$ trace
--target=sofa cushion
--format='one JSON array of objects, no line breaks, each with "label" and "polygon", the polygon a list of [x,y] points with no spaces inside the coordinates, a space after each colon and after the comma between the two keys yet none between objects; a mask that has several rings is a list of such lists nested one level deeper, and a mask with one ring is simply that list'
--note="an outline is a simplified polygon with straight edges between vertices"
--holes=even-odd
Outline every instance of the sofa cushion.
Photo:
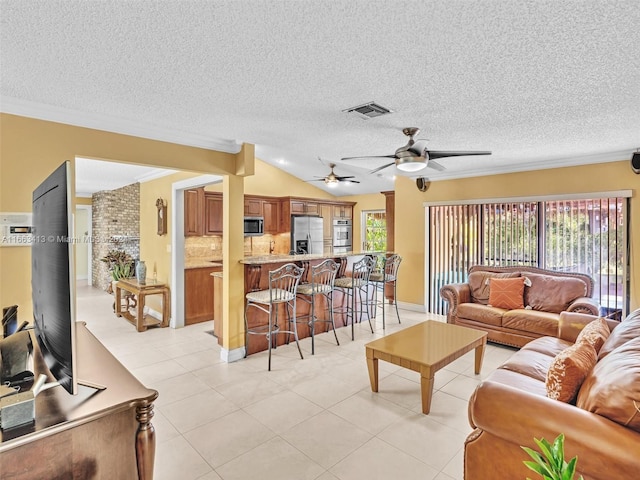
[{"label": "sofa cushion", "polygon": [[468,280],[472,302],[487,305],[488,303],[490,290],[489,279],[494,278],[513,278],[521,276],[519,272],[500,273],[481,271],[470,272]]},{"label": "sofa cushion", "polygon": [[555,357],[559,353],[573,344],[574,343],[552,336],[544,336],[531,341],[521,348],[521,350],[539,352],[547,355],[551,357]]},{"label": "sofa cushion", "polygon": [[559,313],[567,309],[571,303],[578,298],[586,295],[587,289],[587,285],[582,279],[570,277],[558,277],[550,275],[531,273],[527,272],[525,276],[530,280],[531,285],[525,288],[524,299],[525,306],[531,307],[534,310]]},{"label": "sofa cushion", "polygon": [[541,382],[545,382],[549,368],[554,359],[554,356],[532,350],[522,349],[513,355],[500,367],[503,369],[513,371],[533,378]]},{"label": "sofa cushion", "polygon": [[598,360],[602,359],[615,349],[630,340],[640,336],[640,308],[632,313],[612,330],[610,335],[604,343],[599,353]]},{"label": "sofa cushion", "polygon": [[495,307],[507,309],[519,309],[524,308],[523,298],[524,290],[524,277],[516,278],[493,278],[489,279],[489,284],[490,288],[488,305]]},{"label": "sofa cushion", "polygon": [[598,353],[608,337],[609,337],[610,333],[609,327],[604,318],[599,318],[589,323],[581,330],[576,339],[576,343],[585,341],[591,344]]},{"label": "sofa cushion", "polygon": [[486,324],[496,326],[502,326],[502,317],[505,310],[477,303],[463,303],[458,306],[457,313],[458,318]]},{"label": "sofa cushion", "polygon": [[557,314],[525,309],[513,309],[505,312],[502,317],[502,326],[517,330],[535,333],[544,336],[544,335],[557,336],[559,315]]},{"label": "sofa cushion", "polygon": [[640,432],[640,379],[640,336],[623,344],[615,349],[598,362],[591,373],[587,376],[578,395],[577,406],[586,410],[603,416],[611,420],[634,430]]},{"label": "sofa cushion", "polygon": [[487,379],[488,381],[500,383],[533,394],[541,396],[546,396],[546,391],[545,382],[517,372],[501,368],[497,368]]},{"label": "sofa cushion", "polygon": [[547,397],[568,403],[573,401],[576,397],[584,380],[595,365],[597,360],[597,355],[593,346],[587,342],[580,342],[573,345],[564,350],[554,357],[547,373],[546,380]]}]

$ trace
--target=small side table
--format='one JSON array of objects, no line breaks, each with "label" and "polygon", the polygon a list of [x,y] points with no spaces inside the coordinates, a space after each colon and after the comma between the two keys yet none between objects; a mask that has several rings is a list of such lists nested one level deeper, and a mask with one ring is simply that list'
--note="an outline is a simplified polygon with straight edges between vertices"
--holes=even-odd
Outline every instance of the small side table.
[{"label": "small side table", "polygon": [[[115,294],[115,312],[117,317],[123,317],[135,326],[138,332],[143,332],[150,326],[157,326],[166,327],[169,325],[170,305],[170,291],[167,285],[147,279],[145,284],[141,284],[134,278],[121,279],[116,283]],[[157,320],[149,315],[145,318],[144,313],[145,297],[149,295],[162,295],[162,320]],[[135,309],[136,315],[132,315],[128,308],[123,308],[121,300],[123,290],[137,296],[137,305]]]}]

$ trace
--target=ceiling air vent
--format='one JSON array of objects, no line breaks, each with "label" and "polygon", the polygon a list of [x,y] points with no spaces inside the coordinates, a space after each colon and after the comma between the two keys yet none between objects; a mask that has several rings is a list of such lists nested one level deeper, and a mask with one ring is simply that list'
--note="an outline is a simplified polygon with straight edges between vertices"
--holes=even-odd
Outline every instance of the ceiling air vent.
[{"label": "ceiling air vent", "polygon": [[352,113],[356,114],[365,119],[377,117],[391,113],[393,111],[373,102],[370,102],[365,104],[343,110],[343,112]]}]

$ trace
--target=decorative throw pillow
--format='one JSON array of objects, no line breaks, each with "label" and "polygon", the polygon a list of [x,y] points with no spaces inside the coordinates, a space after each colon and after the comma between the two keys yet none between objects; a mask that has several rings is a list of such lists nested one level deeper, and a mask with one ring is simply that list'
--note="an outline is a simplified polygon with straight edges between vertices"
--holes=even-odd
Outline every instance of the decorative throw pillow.
[{"label": "decorative throw pillow", "polygon": [[481,270],[472,272],[468,275],[468,280],[472,302],[487,305],[489,298],[489,280],[492,278],[513,278],[520,277],[520,272],[512,272],[500,273]]},{"label": "decorative throw pillow", "polygon": [[495,307],[507,309],[520,309],[524,308],[523,298],[524,290],[524,277],[516,278],[490,278],[489,305]]},{"label": "decorative throw pillow", "polygon": [[610,334],[610,330],[606,321],[604,318],[599,318],[589,323],[581,330],[576,339],[576,343],[585,341],[591,344],[597,353],[598,353]]},{"label": "decorative throw pillow", "polygon": [[596,364],[597,356],[595,349],[589,342],[577,342],[556,355],[548,370],[545,384],[548,398],[568,403],[572,403],[575,399],[582,384],[586,377]]}]

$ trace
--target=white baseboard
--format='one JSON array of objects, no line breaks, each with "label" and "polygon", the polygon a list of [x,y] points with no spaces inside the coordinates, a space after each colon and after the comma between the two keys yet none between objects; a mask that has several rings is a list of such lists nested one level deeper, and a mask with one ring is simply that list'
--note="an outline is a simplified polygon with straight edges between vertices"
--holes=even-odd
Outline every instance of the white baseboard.
[{"label": "white baseboard", "polygon": [[236,348],[236,349],[229,350],[223,347],[221,350],[220,357],[224,362],[230,363],[241,360],[245,357],[245,347]]},{"label": "white baseboard", "polygon": [[427,309],[425,305],[417,304],[402,302],[398,302],[398,308],[422,313],[426,313]]}]

